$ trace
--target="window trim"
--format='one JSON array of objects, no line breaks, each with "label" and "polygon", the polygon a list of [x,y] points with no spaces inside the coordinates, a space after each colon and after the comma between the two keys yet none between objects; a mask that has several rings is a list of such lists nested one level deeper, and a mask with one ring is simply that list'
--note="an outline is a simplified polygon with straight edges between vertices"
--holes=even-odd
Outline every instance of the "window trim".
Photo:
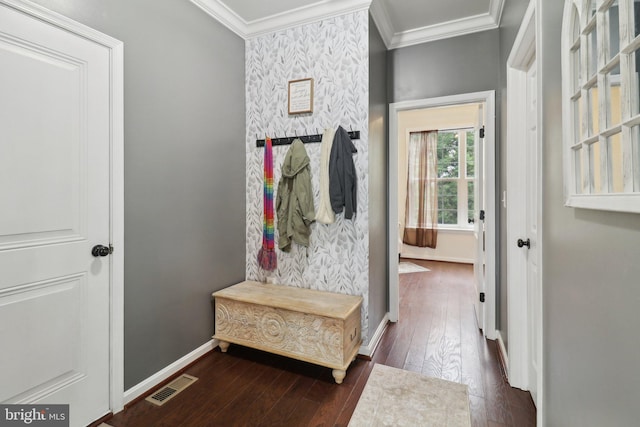
[{"label": "window trim", "polygon": [[[619,52],[609,59],[608,51],[610,47],[608,26],[607,10],[614,0],[592,0],[596,6],[596,16],[588,17],[590,1],[566,0],[563,17],[561,52],[563,108],[563,122],[568,125],[563,126],[563,162],[565,206],[577,208],[640,213],[640,189],[636,187],[640,171],[634,169],[634,152],[632,145],[632,127],[640,123],[640,114],[633,114],[631,95],[640,92],[632,87],[637,84],[630,74],[630,59],[640,44],[640,36],[636,37],[629,33],[620,37]],[[607,138],[620,132],[623,154],[624,193],[606,193],[610,185],[611,175],[608,170],[608,149]],[[621,123],[611,126],[608,122],[610,114],[609,109],[609,88],[605,74],[616,66],[620,65],[621,87]],[[576,117],[573,102],[578,98],[589,101],[587,96],[589,87],[598,86],[598,133],[586,136],[591,107],[584,103],[579,111],[581,118]],[[599,143],[601,161],[599,167],[601,186],[600,193],[591,193],[594,179],[589,166],[590,160],[587,148],[591,143]],[[588,71],[589,55],[587,40],[595,26],[597,30],[597,42],[599,54],[596,75],[587,78]],[[575,149],[580,149],[581,155],[580,163],[588,169],[586,173],[581,170],[580,179],[586,182],[582,186],[590,193],[578,193],[577,163]],[[623,25],[625,19],[630,20],[629,15],[625,16],[625,10],[631,11],[633,7],[633,0],[619,0],[619,27]],[[580,49],[579,83],[575,85],[574,78],[573,52],[576,48]],[[577,10],[579,26],[579,41],[573,40],[574,6]],[[580,138],[575,134],[579,123],[582,128]]]}]

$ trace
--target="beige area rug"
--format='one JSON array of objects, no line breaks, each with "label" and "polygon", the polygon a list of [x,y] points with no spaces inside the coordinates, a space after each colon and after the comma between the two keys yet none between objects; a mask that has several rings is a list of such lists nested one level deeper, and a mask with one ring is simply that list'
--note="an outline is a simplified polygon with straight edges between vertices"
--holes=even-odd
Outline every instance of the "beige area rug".
[{"label": "beige area rug", "polygon": [[390,367],[376,363],[369,377],[349,424],[350,427],[397,426],[420,426],[467,427],[471,426],[468,390],[466,385],[423,376],[417,373]]},{"label": "beige area rug", "polygon": [[411,273],[422,272],[427,272],[431,270],[429,269],[410,262],[400,262],[399,264],[398,271],[399,269],[399,274]]}]

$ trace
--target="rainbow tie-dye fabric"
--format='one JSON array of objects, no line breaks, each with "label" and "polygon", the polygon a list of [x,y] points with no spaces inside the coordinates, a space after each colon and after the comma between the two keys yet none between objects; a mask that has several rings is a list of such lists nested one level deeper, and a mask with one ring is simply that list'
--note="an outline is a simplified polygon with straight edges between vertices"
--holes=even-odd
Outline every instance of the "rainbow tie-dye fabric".
[{"label": "rainbow tie-dye fabric", "polygon": [[265,144],[264,169],[263,207],[264,211],[263,228],[263,243],[258,255],[258,263],[263,270],[272,271],[277,268],[277,259],[275,250],[274,223],[274,204],[273,200],[274,188],[273,164],[272,141],[267,136]]}]

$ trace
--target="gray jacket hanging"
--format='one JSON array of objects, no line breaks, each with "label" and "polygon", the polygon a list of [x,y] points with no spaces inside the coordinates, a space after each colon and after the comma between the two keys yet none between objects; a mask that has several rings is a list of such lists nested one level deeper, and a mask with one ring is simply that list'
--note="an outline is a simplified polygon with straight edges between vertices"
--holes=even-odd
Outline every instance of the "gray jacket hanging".
[{"label": "gray jacket hanging", "polygon": [[331,151],[329,162],[329,189],[331,205],[333,210],[336,214],[340,213],[344,210],[344,217],[347,219],[352,219],[354,214],[357,210],[357,178],[352,154],[357,152],[357,151],[347,131],[340,126],[336,132]]}]

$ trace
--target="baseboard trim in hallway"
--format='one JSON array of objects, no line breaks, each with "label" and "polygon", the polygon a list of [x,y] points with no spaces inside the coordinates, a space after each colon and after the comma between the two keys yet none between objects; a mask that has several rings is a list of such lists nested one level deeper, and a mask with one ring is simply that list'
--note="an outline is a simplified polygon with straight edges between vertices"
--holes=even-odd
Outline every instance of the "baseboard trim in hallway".
[{"label": "baseboard trim in hallway", "polygon": [[370,358],[374,353],[383,336],[389,322],[389,313],[386,313],[377,328],[370,340],[368,345],[362,345],[359,350],[359,354]]},{"label": "baseboard trim in hallway", "polygon": [[507,350],[506,352],[506,347],[502,338],[500,331],[496,331],[497,333],[497,342],[498,356],[502,372],[504,378],[508,383],[508,368],[509,364]]},{"label": "baseboard trim in hallway", "polygon": [[214,349],[218,344],[218,340],[212,339],[194,350],[136,385],[125,391],[124,396],[124,402],[126,406],[152,390],[163,382],[169,379]]}]

